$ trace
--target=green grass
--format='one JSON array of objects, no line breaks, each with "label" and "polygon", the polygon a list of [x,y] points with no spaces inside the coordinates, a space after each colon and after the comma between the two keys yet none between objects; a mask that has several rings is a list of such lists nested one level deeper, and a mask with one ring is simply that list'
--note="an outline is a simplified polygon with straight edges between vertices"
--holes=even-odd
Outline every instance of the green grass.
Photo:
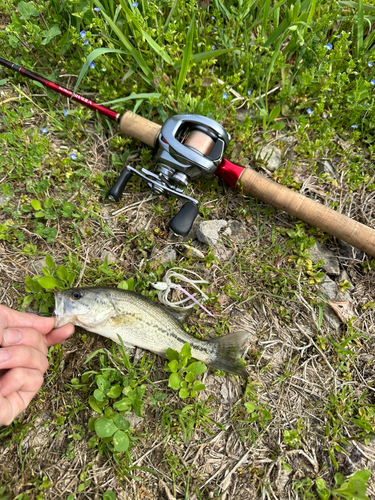
[{"label": "green grass", "polygon": [[[19,75],[0,68],[0,177],[1,181],[0,244],[4,266],[5,303],[14,307],[31,306],[45,314],[53,312],[52,290],[78,284],[130,287],[156,301],[157,292],[150,284],[161,280],[168,268],[176,265],[205,275],[207,306],[216,318],[197,311],[188,319],[189,331],[199,338],[227,334],[234,328],[247,328],[252,337],[246,359],[250,377],[243,387],[236,379],[200,370],[183,374],[182,358],[168,361],[173,374],[165,373],[163,360],[147,353],[134,360],[108,341],[80,331],[63,345],[50,348],[47,381],[25,415],[0,432],[0,443],[6,466],[0,477],[0,497],[22,500],[55,498],[62,492],[56,470],[75,470],[63,498],[101,498],[111,500],[121,494],[132,495],[134,483],[145,498],[165,498],[154,482],[160,478],[176,498],[222,498],[226,475],[248,451],[248,458],[231,477],[229,496],[257,497],[282,495],[277,488],[288,474],[287,492],[300,498],[364,498],[368,473],[364,460],[351,467],[354,439],[365,456],[375,433],[372,362],[374,261],[343,258],[334,239],[261,203],[224,189],[217,179],[199,179],[192,186],[203,219],[234,219],[244,222],[250,237],[242,243],[223,235],[222,243],[232,256],[221,262],[214,250],[200,245],[206,259],[201,264],[180,256],[174,262],[159,264],[151,253],[167,244],[168,221],[180,208],[175,199],[144,201],[150,194],[138,178],[129,183],[121,206],[135,208],[114,219],[109,215],[113,208],[104,198],[126,162],[151,169],[153,152],[134,140],[117,135],[115,124]],[[212,1],[207,3],[163,0],[157,3],[110,0],[73,2],[20,2],[0,0],[0,55],[124,113],[127,108],[159,123],[175,113],[199,113],[219,121],[233,135],[226,156],[239,164],[265,167],[253,159],[268,140],[288,154],[273,179],[293,190],[307,189],[304,193],[369,225],[372,219],[375,85],[373,2],[271,1]],[[323,315],[325,304],[320,293],[321,263],[313,263],[308,249],[317,240],[332,247],[356,288],[351,296],[359,316],[336,331],[330,329]],[[50,438],[38,449],[32,428],[45,429]],[[328,160],[336,166],[335,175],[322,171],[320,162]],[[295,458],[301,449],[311,461]],[[346,278],[336,277],[338,287],[345,287]],[[114,488],[105,485],[108,478],[117,479]],[[113,250],[115,263],[102,254]],[[56,468],[40,467],[44,458]],[[107,471],[95,484],[92,476]],[[296,139],[290,148],[284,137]],[[261,450],[259,462],[252,449]]]}]

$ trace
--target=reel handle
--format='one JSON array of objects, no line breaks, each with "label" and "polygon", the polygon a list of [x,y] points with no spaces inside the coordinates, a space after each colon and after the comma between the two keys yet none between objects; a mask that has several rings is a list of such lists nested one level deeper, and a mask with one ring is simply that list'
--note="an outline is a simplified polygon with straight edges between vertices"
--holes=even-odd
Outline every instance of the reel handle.
[{"label": "reel handle", "polygon": [[181,236],[185,236],[189,233],[191,229],[195,219],[199,212],[199,209],[196,203],[190,202],[186,202],[182,207],[178,213],[172,218],[169,224],[169,228],[176,234]]},{"label": "reel handle", "polygon": [[113,201],[119,202],[122,196],[124,190],[126,186],[133,174],[126,166],[122,171],[120,175],[120,176],[116,182],[110,189],[108,192],[107,197],[108,198]]}]

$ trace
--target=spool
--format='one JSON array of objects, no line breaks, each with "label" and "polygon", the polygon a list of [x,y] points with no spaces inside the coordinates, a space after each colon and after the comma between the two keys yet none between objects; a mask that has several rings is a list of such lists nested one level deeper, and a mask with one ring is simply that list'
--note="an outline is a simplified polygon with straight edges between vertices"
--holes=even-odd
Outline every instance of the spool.
[{"label": "spool", "polygon": [[185,140],[184,145],[188,147],[196,150],[204,156],[208,155],[211,151],[215,143],[212,138],[205,133],[201,131],[197,130],[193,130],[190,134],[188,138]]}]

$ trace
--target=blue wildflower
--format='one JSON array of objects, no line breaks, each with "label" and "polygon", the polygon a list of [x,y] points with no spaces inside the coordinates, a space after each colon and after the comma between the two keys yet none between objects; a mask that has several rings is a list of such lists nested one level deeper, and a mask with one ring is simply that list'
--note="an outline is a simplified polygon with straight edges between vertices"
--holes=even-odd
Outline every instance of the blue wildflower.
[{"label": "blue wildflower", "polygon": [[222,96],[224,98],[222,99],[227,99],[228,97],[228,93],[226,92],[224,92]]},{"label": "blue wildflower", "polygon": [[251,96],[252,92],[253,91],[249,89],[248,91],[247,89],[247,95],[250,96]]},{"label": "blue wildflower", "polygon": [[131,4],[132,7],[137,8],[138,6],[138,2],[135,2]]},{"label": "blue wildflower", "polygon": [[354,124],[350,126],[352,127],[350,128],[357,129],[358,127],[358,125]]},{"label": "blue wildflower", "polygon": [[84,44],[84,45],[88,45],[89,43],[88,39],[85,39]]},{"label": "blue wildflower", "polygon": [[78,117],[76,117],[76,121],[80,121],[80,118]]},{"label": "blue wildflower", "polygon": [[83,29],[80,33],[80,36],[82,39],[86,37],[86,33]]},{"label": "blue wildflower", "polygon": [[246,72],[242,69],[241,72],[243,74]]},{"label": "blue wildflower", "polygon": [[328,50],[332,50],[333,47],[331,43],[327,43],[326,46],[326,47]]},{"label": "blue wildflower", "polygon": [[41,128],[41,132],[45,134],[49,133],[47,132],[49,131],[45,128]]},{"label": "blue wildflower", "polygon": [[94,69],[95,67],[95,63],[93,62],[91,62],[89,66],[90,66],[91,69]]},{"label": "blue wildflower", "polygon": [[371,82],[372,85],[375,85],[375,79],[372,79]]},{"label": "blue wildflower", "polygon": [[216,48],[216,46],[214,44],[212,47],[213,52]]},{"label": "blue wildflower", "polygon": [[213,19],[211,20],[215,20],[216,19],[215,16],[210,17]]},{"label": "blue wildflower", "polygon": [[71,159],[73,160],[77,159],[77,156],[73,153],[71,153],[70,156]]},{"label": "blue wildflower", "polygon": [[370,61],[369,60],[368,65],[369,67],[373,67],[373,63]]},{"label": "blue wildflower", "polygon": [[94,7],[94,9],[92,9],[96,12],[99,12],[100,11],[100,7]]},{"label": "blue wildflower", "polygon": [[312,111],[310,107],[309,109],[308,107],[307,112],[309,115],[313,114],[313,109]]},{"label": "blue wildflower", "polygon": [[64,109],[64,112],[63,113],[65,117],[68,115],[68,109]]}]

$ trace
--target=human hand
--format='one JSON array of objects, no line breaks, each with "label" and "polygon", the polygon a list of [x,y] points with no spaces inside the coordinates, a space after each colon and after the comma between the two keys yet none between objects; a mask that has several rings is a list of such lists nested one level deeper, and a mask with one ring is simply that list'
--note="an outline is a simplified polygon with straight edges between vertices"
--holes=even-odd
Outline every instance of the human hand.
[{"label": "human hand", "polygon": [[9,425],[28,405],[43,383],[43,375],[48,367],[47,355],[49,346],[60,343],[70,336],[74,331],[74,326],[69,324],[54,330],[55,317],[48,318],[26,313],[20,313],[0,304],[0,425]]}]

